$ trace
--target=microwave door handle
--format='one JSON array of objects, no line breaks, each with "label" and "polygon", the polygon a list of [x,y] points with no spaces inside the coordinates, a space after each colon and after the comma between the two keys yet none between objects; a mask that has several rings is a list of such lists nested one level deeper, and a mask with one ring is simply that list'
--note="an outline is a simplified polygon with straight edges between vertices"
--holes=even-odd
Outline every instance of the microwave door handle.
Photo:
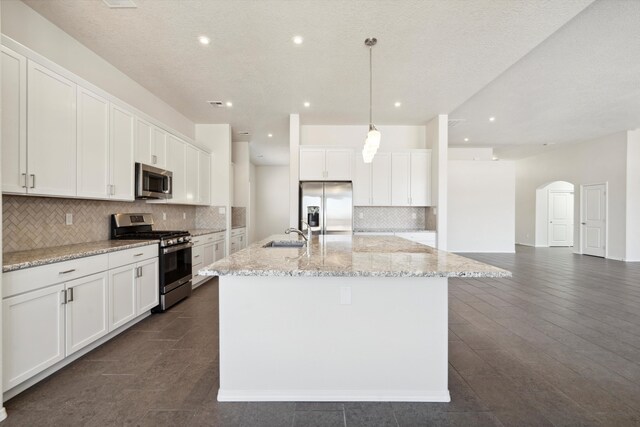
[{"label": "microwave door handle", "polygon": [[169,176],[167,182],[167,190],[164,191],[165,194],[171,194],[172,192],[172,176]]}]

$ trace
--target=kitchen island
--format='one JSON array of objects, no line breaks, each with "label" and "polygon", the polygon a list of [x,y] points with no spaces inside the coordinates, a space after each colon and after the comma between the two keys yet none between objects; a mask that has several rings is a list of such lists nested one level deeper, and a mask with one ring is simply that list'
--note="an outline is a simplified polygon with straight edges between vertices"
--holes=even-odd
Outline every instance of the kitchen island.
[{"label": "kitchen island", "polygon": [[505,270],[393,236],[315,236],[306,247],[263,247],[271,242],[297,241],[299,236],[270,236],[205,268],[198,274],[219,276],[220,340],[220,378],[219,401],[403,401],[448,402],[448,277],[509,277],[511,273]]}]

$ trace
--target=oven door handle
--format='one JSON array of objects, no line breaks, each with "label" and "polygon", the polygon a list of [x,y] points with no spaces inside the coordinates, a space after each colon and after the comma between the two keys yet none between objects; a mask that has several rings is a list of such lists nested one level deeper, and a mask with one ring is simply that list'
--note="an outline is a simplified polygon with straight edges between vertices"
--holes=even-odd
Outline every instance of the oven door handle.
[{"label": "oven door handle", "polygon": [[166,248],[162,250],[162,254],[167,254],[175,252],[181,250],[189,248],[190,248],[194,245],[190,242],[182,244]]}]

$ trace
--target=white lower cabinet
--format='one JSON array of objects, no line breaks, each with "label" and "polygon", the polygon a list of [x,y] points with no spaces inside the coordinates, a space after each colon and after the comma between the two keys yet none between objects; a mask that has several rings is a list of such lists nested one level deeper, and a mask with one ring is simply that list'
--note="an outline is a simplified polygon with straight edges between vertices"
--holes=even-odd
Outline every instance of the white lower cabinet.
[{"label": "white lower cabinet", "polygon": [[229,254],[232,254],[238,251],[243,249],[247,247],[246,236],[246,228],[236,228],[231,231],[230,243],[230,247]]},{"label": "white lower cabinet", "polygon": [[198,285],[202,282],[208,278],[203,276],[198,276],[198,271],[220,259],[224,258],[225,236],[225,232],[219,232],[196,236],[192,240],[193,245],[192,254],[192,284],[194,287]]},{"label": "white lower cabinet", "polygon": [[71,281],[66,284],[65,318],[66,330],[65,336],[67,356],[77,351],[103,336],[109,332],[108,317],[108,276],[106,272],[96,274]]},{"label": "white lower cabinet", "polygon": [[60,284],[4,299],[3,308],[3,391],[8,390],[64,359],[65,355],[65,306],[63,305],[65,289],[64,284]]},{"label": "white lower cabinet", "polygon": [[3,391],[9,390],[49,368],[158,305],[159,297],[158,245],[147,246],[4,273],[3,278],[3,346],[2,351]]}]

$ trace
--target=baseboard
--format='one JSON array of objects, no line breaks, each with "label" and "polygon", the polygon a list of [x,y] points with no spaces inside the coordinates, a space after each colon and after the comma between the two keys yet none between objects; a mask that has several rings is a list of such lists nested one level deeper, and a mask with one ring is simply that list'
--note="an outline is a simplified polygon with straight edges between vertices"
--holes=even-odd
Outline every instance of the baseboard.
[{"label": "baseboard", "polygon": [[393,390],[324,390],[320,391],[308,390],[227,390],[219,389],[217,399],[221,402],[289,402],[293,401],[316,402],[345,402],[350,401],[400,402],[451,402],[449,391]]},{"label": "baseboard", "polygon": [[449,252],[452,252],[458,254],[509,254],[513,254],[517,252],[515,250],[509,251],[465,251],[453,250],[449,250]]}]

